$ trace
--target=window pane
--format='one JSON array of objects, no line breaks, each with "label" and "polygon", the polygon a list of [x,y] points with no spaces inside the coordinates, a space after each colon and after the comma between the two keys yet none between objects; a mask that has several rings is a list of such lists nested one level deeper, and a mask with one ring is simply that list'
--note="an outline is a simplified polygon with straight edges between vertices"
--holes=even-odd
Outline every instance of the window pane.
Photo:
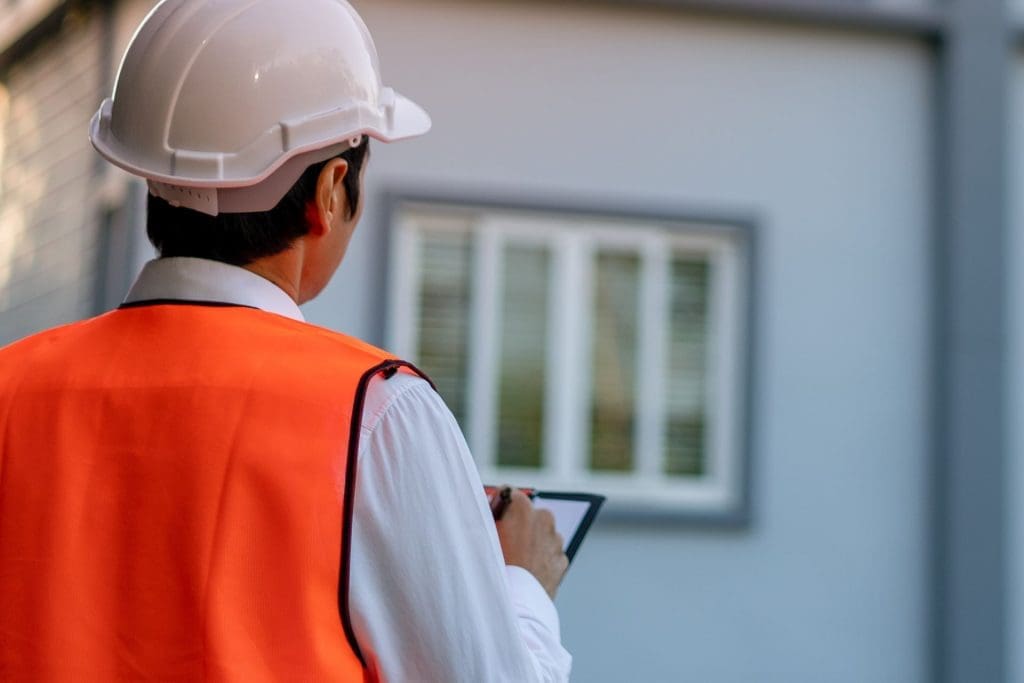
[{"label": "window pane", "polygon": [[709,267],[706,261],[689,256],[673,258],[671,269],[671,303],[668,393],[668,428],[665,472],[669,475],[699,476],[705,472],[704,446],[705,432],[706,369],[705,365],[708,340],[707,309],[709,278]]},{"label": "window pane", "polygon": [[419,305],[420,315],[417,356],[420,366],[431,378],[459,422],[464,424],[466,405],[466,388],[468,353],[471,268],[471,244],[468,234],[453,232],[423,232],[422,237],[422,277]]},{"label": "window pane", "polygon": [[597,256],[595,284],[596,290],[593,343],[593,383],[590,467],[595,470],[630,471],[633,467],[635,404],[635,373],[637,357],[638,303],[641,260],[637,254],[602,253]]},{"label": "window pane", "polygon": [[521,467],[540,467],[542,463],[541,453],[546,369],[547,317],[547,301],[550,261],[549,251],[541,247],[512,246],[505,250],[504,279],[501,324],[500,392],[497,463],[502,466]]}]

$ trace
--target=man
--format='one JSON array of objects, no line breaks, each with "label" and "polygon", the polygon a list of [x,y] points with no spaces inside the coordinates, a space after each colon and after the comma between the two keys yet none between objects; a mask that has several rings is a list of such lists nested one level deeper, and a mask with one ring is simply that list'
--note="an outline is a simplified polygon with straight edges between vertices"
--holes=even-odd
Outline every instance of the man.
[{"label": "man", "polygon": [[122,62],[113,99],[105,102],[93,122],[92,140],[104,158],[148,180],[151,193],[147,231],[163,257],[147,265],[119,311],[27,338],[0,351],[0,680],[420,681],[566,681],[571,661],[560,642],[553,596],[567,564],[552,520],[518,492],[496,526],[464,441],[451,415],[418,371],[363,343],[304,323],[298,305],[318,295],[341,262],[360,215],[369,136],[387,142],[427,132],[430,120],[418,106],[380,85],[375,48],[363,23],[345,0],[165,0],[145,19]]}]

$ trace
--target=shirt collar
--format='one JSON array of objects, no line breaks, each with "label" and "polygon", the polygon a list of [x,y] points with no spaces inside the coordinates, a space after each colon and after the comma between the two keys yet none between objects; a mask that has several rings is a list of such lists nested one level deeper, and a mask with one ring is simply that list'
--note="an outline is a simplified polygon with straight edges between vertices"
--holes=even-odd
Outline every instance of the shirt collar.
[{"label": "shirt collar", "polygon": [[146,264],[125,299],[124,303],[136,303],[154,300],[165,300],[215,302],[251,307],[300,321],[305,321],[302,313],[296,303],[280,288],[268,280],[246,269],[212,260],[184,257],[154,259]]}]

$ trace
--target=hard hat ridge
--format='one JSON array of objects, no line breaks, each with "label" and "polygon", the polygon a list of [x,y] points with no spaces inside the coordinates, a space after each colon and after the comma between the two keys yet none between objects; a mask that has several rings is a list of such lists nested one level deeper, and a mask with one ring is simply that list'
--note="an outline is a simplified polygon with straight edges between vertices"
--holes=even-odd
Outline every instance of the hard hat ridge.
[{"label": "hard hat ridge", "polygon": [[138,28],[121,64],[113,97],[103,103],[92,122],[91,139],[101,155],[129,172],[147,179],[154,194],[206,213],[269,210],[309,165],[341,152],[353,137],[368,135],[385,142],[424,134],[430,127],[430,117],[414,103],[381,84],[376,48],[364,23],[346,0],[163,0]]}]

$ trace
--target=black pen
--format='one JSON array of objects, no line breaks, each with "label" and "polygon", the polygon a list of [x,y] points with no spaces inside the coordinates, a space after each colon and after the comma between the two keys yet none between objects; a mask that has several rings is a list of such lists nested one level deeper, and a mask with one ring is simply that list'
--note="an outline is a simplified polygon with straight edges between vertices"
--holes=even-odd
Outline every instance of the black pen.
[{"label": "black pen", "polygon": [[490,505],[493,517],[495,521],[500,520],[511,500],[511,495],[512,489],[508,486],[504,486],[498,491],[490,501]]}]

